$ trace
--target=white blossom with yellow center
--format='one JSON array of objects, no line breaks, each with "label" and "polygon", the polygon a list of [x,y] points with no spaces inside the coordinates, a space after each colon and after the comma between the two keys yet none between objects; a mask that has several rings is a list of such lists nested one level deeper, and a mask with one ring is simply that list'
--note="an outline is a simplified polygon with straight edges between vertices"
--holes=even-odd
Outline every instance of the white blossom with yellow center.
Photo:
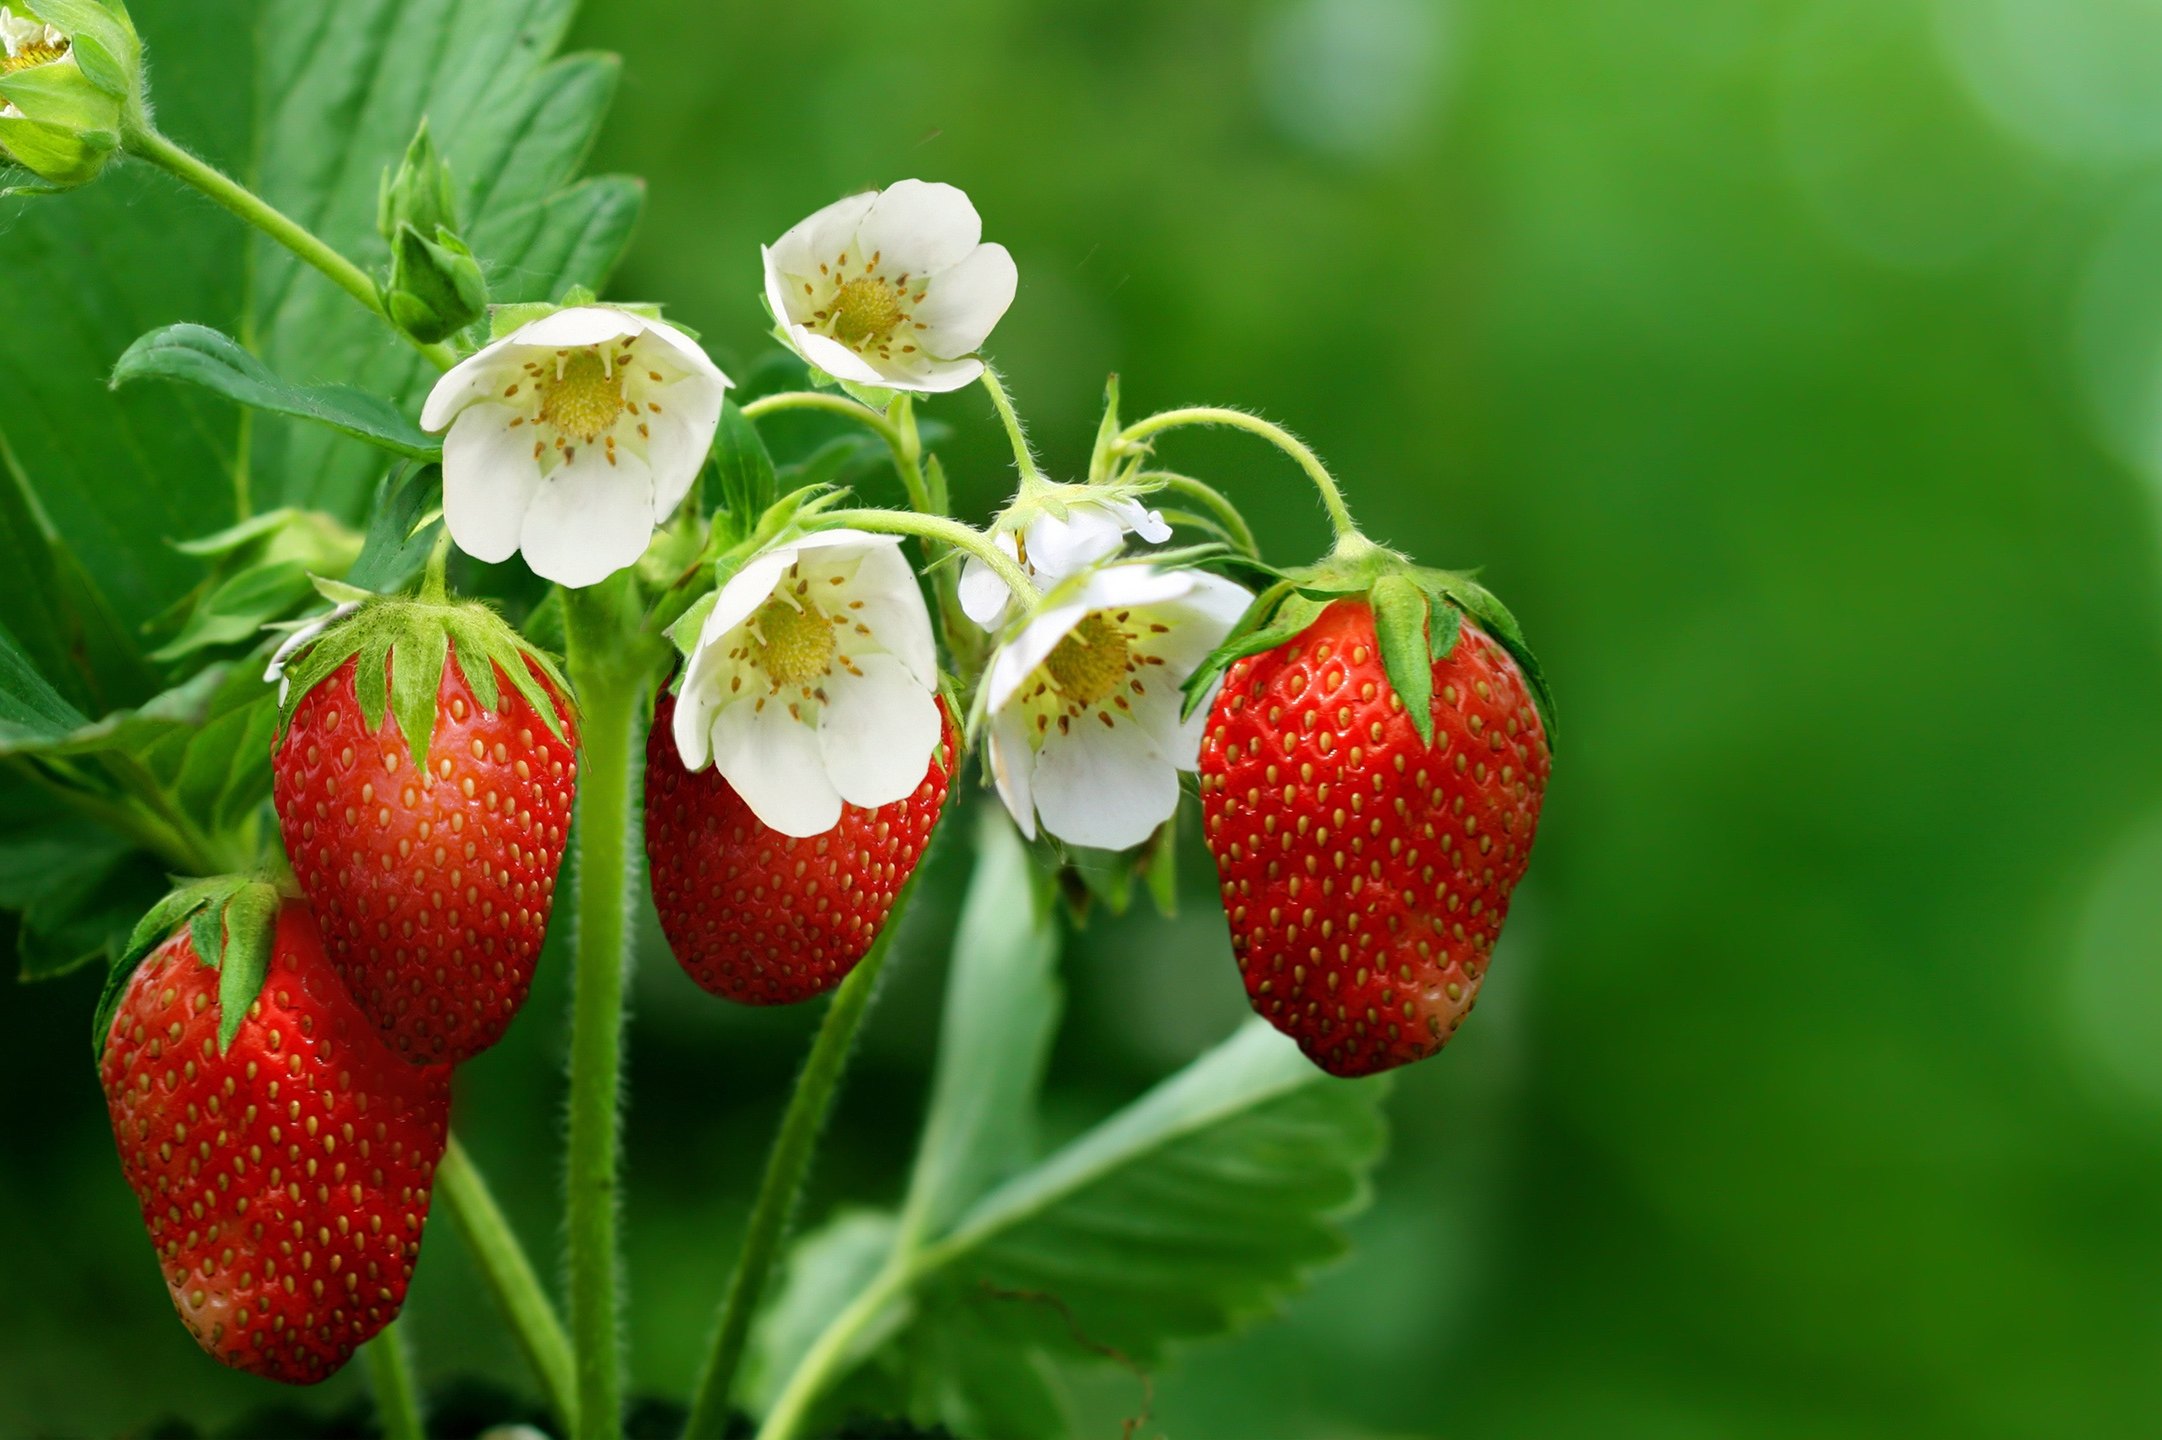
[{"label": "white blossom with yellow center", "polygon": [[947,392],[975,382],[984,368],[975,353],[1014,299],[1018,272],[1004,246],[981,242],[981,220],[965,193],[953,186],[910,179],[880,191],[851,196],[817,211],[763,250],[767,302],[787,341],[808,363],[840,379],[863,385],[922,392]]},{"label": "white blossom with yellow center", "polygon": [[[31,16],[17,15],[8,7],[0,5],[0,75],[10,75],[65,58],[70,50],[70,41],[61,30]],[[11,102],[0,98],[0,118],[23,118],[23,112]]]},{"label": "white blossom with yellow center", "polygon": [[674,327],[615,307],[594,305],[561,309],[485,347],[441,377],[424,404],[422,427],[445,436],[443,468],[445,523],[460,550],[492,563],[520,552],[536,574],[569,587],[589,586],[635,563],[694,483],[708,453],[730,382],[690,337]]},{"label": "white blossom with yellow center", "polygon": [[[1041,511],[1018,533],[1000,527],[993,541],[1044,587],[1051,588],[1067,578],[1118,553],[1130,532],[1155,545],[1170,539],[1172,530],[1159,513],[1130,498],[1080,498],[1067,501],[1065,518]],[[1016,605],[1011,591],[986,562],[972,556],[965,561],[957,592],[964,612],[985,630],[996,630],[1010,618]]]},{"label": "white blossom with yellow center", "polygon": [[985,677],[989,764],[1001,797],[1024,833],[1033,838],[1039,821],[1048,833],[1075,845],[1119,851],[1139,844],[1175,813],[1179,796],[1178,772],[1196,769],[1207,704],[1182,723],[1180,687],[1245,612],[1253,596],[1236,584],[1203,571],[1155,569],[1142,562],[1095,569],[1055,592],[993,656]]},{"label": "white blossom with yellow center", "polygon": [[821,834],[838,824],[844,803],[872,810],[910,795],[923,780],[942,730],[933,629],[919,585],[894,536],[838,528],[812,533],[763,552],[745,564],[720,590],[683,674],[672,725],[682,763],[694,772],[710,762],[766,826],[794,838]]}]

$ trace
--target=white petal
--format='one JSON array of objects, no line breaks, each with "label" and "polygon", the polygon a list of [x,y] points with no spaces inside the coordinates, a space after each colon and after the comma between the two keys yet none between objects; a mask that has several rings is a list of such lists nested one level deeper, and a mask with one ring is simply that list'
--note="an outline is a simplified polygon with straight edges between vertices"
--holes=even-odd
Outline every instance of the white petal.
[{"label": "white petal", "polygon": [[1083,619],[1091,607],[1080,603],[1066,603],[1041,610],[1030,617],[1021,630],[993,655],[986,678],[986,704],[993,713],[1002,711],[1036,668]]},{"label": "white petal", "polygon": [[908,358],[916,363],[900,366],[881,375],[876,383],[888,388],[927,394],[951,393],[974,384],[984,372],[983,363],[978,359],[946,360],[917,356]]},{"label": "white petal", "polygon": [[709,453],[725,396],[725,388],[692,376],[664,388],[661,412],[646,419],[649,432],[645,449],[654,484],[654,521],[663,523],[694,485]]},{"label": "white petal", "polygon": [[699,344],[683,331],[662,321],[650,320],[644,322],[644,333],[665,347],[686,371],[718,385],[724,391],[734,384],[715,364]]},{"label": "white petal", "polygon": [[833,828],[841,816],[842,799],[828,777],[817,737],[810,728],[791,717],[784,706],[738,702],[721,711],[711,729],[713,764],[763,824],[783,834],[798,838],[821,834]]},{"label": "white petal", "polygon": [[1033,778],[1037,809],[1046,830],[1071,844],[1117,851],[1139,844],[1175,812],[1180,792],[1176,771],[1141,727],[1128,721],[1107,728],[1094,724],[1076,725],[1070,733],[1050,732],[1038,757]]},{"label": "white petal", "polygon": [[717,688],[702,671],[716,667],[707,650],[694,655],[681,683],[672,720],[672,730],[680,760],[686,769],[694,772],[703,769],[711,759],[711,728],[720,699]]},{"label": "white petal", "polygon": [[1173,531],[1158,511],[1149,509],[1138,501],[1131,499],[1113,502],[1108,507],[1117,515],[1125,529],[1140,536],[1147,543],[1160,544],[1171,538]]},{"label": "white petal", "polygon": [[[849,599],[864,602],[856,617],[872,631],[871,642],[900,661],[921,687],[928,691],[937,685],[937,655],[930,615],[914,573],[897,544],[868,546],[855,557],[854,577],[843,587]],[[864,541],[900,539],[892,536],[875,537],[858,533]],[[844,640],[843,649],[853,655],[856,647]]]},{"label": "white petal", "polygon": [[[958,597],[964,612],[970,619],[986,630],[996,629],[1015,598],[1010,588],[988,564],[972,556],[965,561],[958,587]],[[993,536],[994,543],[1010,557],[1018,558],[1018,548],[1011,534],[1002,531]]]},{"label": "white petal", "polygon": [[1045,513],[1027,528],[1030,568],[1051,583],[1064,578],[1113,555],[1123,544],[1125,530],[1118,517],[1106,507],[1089,502],[1071,504],[1067,520]]},{"label": "white petal", "polygon": [[521,345],[550,349],[594,346],[619,338],[636,336],[649,328],[649,322],[631,312],[611,306],[592,305],[567,308],[543,317],[523,327],[508,338]]},{"label": "white petal", "polygon": [[1037,832],[1032,782],[1035,754],[1028,740],[1026,715],[1017,707],[994,714],[985,740],[987,757],[999,795],[1024,835],[1033,840]]},{"label": "white petal", "polygon": [[526,517],[542,481],[539,464],[533,457],[529,433],[508,428],[519,412],[506,405],[490,402],[465,407],[453,420],[444,444],[443,499],[445,525],[459,548],[476,559],[492,563],[506,560],[517,551]]},{"label": "white petal", "polygon": [[1071,600],[1090,609],[1118,609],[1155,605],[1182,597],[1193,591],[1195,571],[1159,570],[1145,563],[1107,565],[1090,572]]},{"label": "white petal", "polygon": [[1152,618],[1169,627],[1163,634],[1146,636],[1139,646],[1144,652],[1162,657],[1181,680],[1192,671],[1226,636],[1251,603],[1252,595],[1243,588],[1214,574],[1189,571],[1193,584],[1186,595],[1147,608]]},{"label": "white petal", "polygon": [[791,324],[786,327],[786,333],[793,346],[806,361],[838,379],[866,385],[883,385],[891,383],[890,379],[867,360],[845,345],[828,337],[817,334],[799,325]]},{"label": "white petal", "polygon": [[848,196],[817,211],[785,232],[770,248],[771,263],[782,274],[814,279],[820,263],[830,264],[851,247],[861,221],[878,197],[876,192],[868,191]]},{"label": "white petal", "polygon": [[916,277],[935,276],[965,259],[981,240],[981,220],[964,191],[947,184],[912,179],[900,181],[880,192],[855,229],[862,255],[879,255],[881,271],[891,274],[906,273]]},{"label": "white petal", "polygon": [[600,446],[584,446],[571,463],[558,469],[542,484],[527,513],[519,547],[533,572],[572,589],[590,586],[637,562],[650,542],[654,526],[653,480],[647,465],[633,453],[621,451],[612,465]]},{"label": "white petal", "polygon": [[856,660],[860,675],[837,669],[826,681],[827,702],[819,717],[819,739],[827,774],[844,801],[871,810],[907,797],[922,783],[943,728],[937,702],[932,693],[895,657],[870,653]]},{"label": "white petal", "polygon": [[980,246],[964,260],[930,279],[925,300],[914,310],[914,319],[927,327],[920,342],[932,355],[950,358],[969,354],[979,349],[1013,301],[1017,287],[1017,268],[1006,248],[995,243]]},{"label": "white petal", "polygon": [[768,307],[776,324],[790,326],[809,318],[815,304],[812,296],[802,293],[800,280],[794,280],[783,274],[774,248],[761,246],[765,292]]},{"label": "white petal", "polygon": [[420,422],[422,430],[439,434],[469,405],[482,398],[499,394],[505,385],[521,374],[518,357],[510,353],[518,342],[514,336],[491,343],[459,363],[437,380],[424,403]]}]

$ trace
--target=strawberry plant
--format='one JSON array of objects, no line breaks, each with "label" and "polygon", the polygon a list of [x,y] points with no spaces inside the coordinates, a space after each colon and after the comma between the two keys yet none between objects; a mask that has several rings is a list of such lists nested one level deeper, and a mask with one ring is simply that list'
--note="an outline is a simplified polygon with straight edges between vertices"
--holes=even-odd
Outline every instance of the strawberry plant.
[{"label": "strawberry plant", "polygon": [[[599,298],[642,195],[633,181],[575,175],[614,81],[604,57],[551,58],[568,4],[462,8],[412,84],[355,95],[347,57],[408,42],[395,7],[266,4],[267,115],[197,90],[153,108],[145,71],[187,76],[206,57],[176,4],[14,0],[0,10],[0,153],[11,186],[0,315],[39,344],[0,355],[0,373],[42,402],[10,415],[0,540],[19,583],[0,596],[0,753],[8,802],[0,879],[26,980],[104,970],[92,1041],[120,1163],[181,1326],[210,1357],[268,1380],[307,1385],[362,1357],[389,1435],[424,1434],[428,1374],[398,1317],[445,1210],[530,1368],[539,1410],[562,1435],[620,1436],[627,1412],[620,1244],[626,974],[646,896],[684,973],[682,1006],[819,1004],[822,1017],[767,1154],[683,1427],[712,1438],[745,1416],[764,1440],[828,1433],[858,1415],[960,1435],[1061,1436],[1067,1386],[1108,1362],[1143,1370],[1271,1313],[1336,1255],[1385,1139],[1381,1072],[1434,1054],[1469,1012],[1530,856],[1551,764],[1552,704],[1521,629],[1488,589],[1366,539],[1320,458],[1284,429],[1239,410],[1195,407],[1124,422],[1113,383],[1093,450],[1053,479],[984,348],[1016,293],[1018,266],[958,188],[911,179],[838,200],[778,234],[744,282],[762,289],[778,347],[743,388],[659,304]],[[1094,1126],[1046,1144],[1042,1090],[1067,986],[1061,938],[1093,910],[1175,895],[1178,820],[1197,795],[1229,944],[1189,960],[1244,988],[1257,1017]],[[896,1205],[847,1208],[792,1235],[796,1201],[883,973],[933,947],[951,952],[923,1132]],[[545,963],[570,968],[560,1265],[533,1258],[449,1126],[457,1069],[504,1038]],[[1271,565],[1227,489],[1155,465],[1160,437],[1192,425],[1242,429],[1287,453],[1317,485],[1338,540],[1315,565]],[[1014,498],[982,525],[957,517],[927,408],[981,386],[1014,454]],[[968,887],[950,937],[908,921],[938,850],[967,851]],[[807,451],[768,444],[800,412],[848,427],[849,438]],[[253,152],[251,184],[216,162]]]}]

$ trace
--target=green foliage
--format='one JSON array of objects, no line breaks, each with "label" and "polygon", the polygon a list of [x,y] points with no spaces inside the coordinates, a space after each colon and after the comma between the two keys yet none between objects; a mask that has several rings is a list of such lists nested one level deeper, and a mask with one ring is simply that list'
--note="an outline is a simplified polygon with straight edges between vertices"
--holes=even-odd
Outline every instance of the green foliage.
[{"label": "green foliage", "polygon": [[1259,1021],[1051,1156],[1035,1159],[1036,1098],[1060,1005],[1055,928],[1018,837],[1000,820],[987,826],[956,941],[930,1109],[916,1168],[899,1219],[850,1210],[797,1244],[784,1288],[756,1331],[749,1375],[757,1406],[769,1408],[828,1325],[874,1299],[840,1364],[864,1370],[828,1406],[902,1397],[920,1421],[1021,1439],[1064,1436],[1062,1393],[1074,1369],[1105,1358],[1156,1365],[1172,1342],[1221,1333],[1277,1308],[1311,1271],[1344,1251],[1336,1221],[1365,1202],[1365,1178],[1383,1149],[1382,1082],[1335,1082],[1308,1065],[1291,1044]]},{"label": "green foliage", "polygon": [[239,404],[264,412],[311,421],[403,457],[427,461],[441,458],[441,441],[424,433],[405,413],[379,396],[348,385],[301,385],[283,380],[231,338],[202,325],[180,324],[153,331],[139,338],[116,362],[111,375],[113,387],[144,378],[159,378],[198,386]]}]

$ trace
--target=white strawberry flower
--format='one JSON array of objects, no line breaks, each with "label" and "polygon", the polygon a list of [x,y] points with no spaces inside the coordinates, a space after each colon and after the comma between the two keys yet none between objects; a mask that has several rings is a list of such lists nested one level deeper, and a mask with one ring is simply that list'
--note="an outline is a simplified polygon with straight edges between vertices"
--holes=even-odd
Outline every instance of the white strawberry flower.
[{"label": "white strawberry flower", "polygon": [[1013,300],[1018,280],[1014,261],[1002,245],[981,242],[981,219],[965,193],[953,186],[910,179],[880,191],[853,195],[819,210],[763,249],[766,300],[787,342],[804,360],[838,379],[862,385],[920,392],[948,392],[975,382],[984,368],[976,353]]},{"label": "white strawberry flower", "polygon": [[942,730],[932,620],[897,536],[834,528],[809,534],[759,553],[724,584],[703,624],[680,685],[672,729],[682,762],[694,772],[711,762],[765,826],[799,838],[823,833],[839,822],[843,803],[871,809],[903,799],[921,783]]},{"label": "white strawberry flower", "polygon": [[1220,577],[1195,570],[1159,570],[1141,562],[1098,568],[1055,592],[993,656],[986,674],[987,754],[998,792],[1024,833],[1034,838],[1037,826],[1075,845],[1118,851],[1139,844],[1175,812],[1179,796],[1178,772],[1196,769],[1207,706],[1181,722],[1181,685],[1226,636],[1251,602],[1250,592]]},{"label": "white strawberry flower", "polygon": [[[1117,554],[1129,532],[1154,545],[1169,539],[1173,531],[1159,513],[1128,497],[1085,497],[1067,500],[1064,518],[1042,509],[1016,533],[1002,527],[994,534],[994,542],[1045,588],[1055,587],[1059,582]],[[963,612],[986,630],[999,629],[1014,608],[1014,595],[986,562],[972,556],[965,562],[958,589]]]},{"label": "white strawberry flower", "polygon": [[671,325],[614,306],[582,305],[555,311],[484,347],[441,377],[425,402],[421,427],[444,437],[444,523],[461,551],[491,563],[520,552],[536,574],[569,587],[589,586],[638,561],[657,526],[668,518],[695,482],[710,447],[729,382],[693,339]]}]

